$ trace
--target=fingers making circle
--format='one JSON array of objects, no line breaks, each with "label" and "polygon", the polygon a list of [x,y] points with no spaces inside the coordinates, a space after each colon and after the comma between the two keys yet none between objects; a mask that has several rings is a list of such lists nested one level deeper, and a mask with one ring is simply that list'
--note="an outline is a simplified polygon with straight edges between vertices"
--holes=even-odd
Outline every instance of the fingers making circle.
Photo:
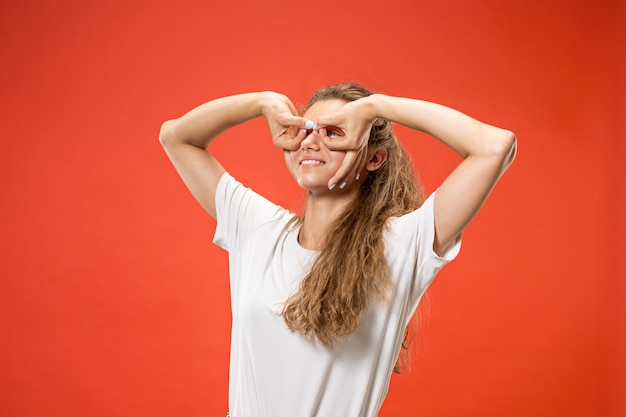
[{"label": "fingers making circle", "polygon": [[332,123],[332,119],[329,117],[325,117],[318,120],[317,127],[321,134],[323,130],[322,138],[325,144],[330,150],[346,150],[355,149],[357,145],[350,135],[347,134],[346,129],[338,124]]},{"label": "fingers making circle", "polygon": [[300,146],[302,141],[306,138],[306,130],[295,126],[290,126],[282,129],[273,139],[274,144],[278,147],[289,151],[293,151],[297,150]]},{"label": "fingers making circle", "polygon": [[272,136],[273,141],[276,146],[286,150],[295,150],[299,147],[301,142],[306,136],[302,131],[310,122],[298,115],[295,107],[287,97],[280,95],[273,94],[269,96],[269,104],[266,105],[263,113],[268,123]]}]

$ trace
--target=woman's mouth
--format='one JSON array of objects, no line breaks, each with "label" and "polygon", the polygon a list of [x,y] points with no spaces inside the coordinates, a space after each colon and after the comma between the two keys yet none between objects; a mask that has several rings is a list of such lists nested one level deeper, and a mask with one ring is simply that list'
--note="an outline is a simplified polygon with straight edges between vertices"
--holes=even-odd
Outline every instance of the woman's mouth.
[{"label": "woman's mouth", "polygon": [[302,160],[300,163],[301,166],[312,166],[324,164],[324,162],[322,161],[310,159],[304,159],[306,160]]}]

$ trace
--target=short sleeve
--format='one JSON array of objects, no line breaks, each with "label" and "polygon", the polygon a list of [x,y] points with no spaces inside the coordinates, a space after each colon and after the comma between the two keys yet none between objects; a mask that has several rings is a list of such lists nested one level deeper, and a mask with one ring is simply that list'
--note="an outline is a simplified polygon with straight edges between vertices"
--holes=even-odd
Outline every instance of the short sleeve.
[{"label": "short sleeve", "polygon": [[433,249],[435,239],[434,206],[435,193],[431,194],[419,209],[393,220],[390,225],[390,243],[393,248],[395,262],[400,264],[402,269],[401,275],[408,280],[409,292],[415,298],[419,298],[441,269],[458,255],[461,245],[461,234],[457,237],[454,243],[443,253],[439,256]]},{"label": "short sleeve", "polygon": [[276,219],[290,212],[278,206],[246,187],[236,180],[229,173],[224,173],[218,184],[215,197],[217,225],[213,240],[214,243],[228,251],[235,249],[238,243],[247,236],[258,226],[265,223]]},{"label": "short sleeve", "polygon": [[421,256],[418,262],[418,275],[430,283],[441,268],[456,258],[460,250],[461,244],[461,233],[457,236],[452,245],[443,253],[439,255],[433,249],[435,241],[434,206],[435,192],[430,196],[422,207],[423,209],[418,228],[419,229],[418,238],[422,252],[426,256]]}]

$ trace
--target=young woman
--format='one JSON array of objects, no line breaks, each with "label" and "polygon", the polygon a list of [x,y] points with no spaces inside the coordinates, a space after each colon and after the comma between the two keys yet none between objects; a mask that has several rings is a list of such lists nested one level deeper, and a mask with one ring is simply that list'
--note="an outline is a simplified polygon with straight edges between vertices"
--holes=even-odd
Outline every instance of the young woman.
[{"label": "young woman", "polygon": [[[346,417],[377,416],[403,344],[404,332],[422,296],[438,271],[458,254],[461,233],[482,206],[497,181],[515,157],[516,141],[513,133],[480,122],[449,108],[428,102],[373,93],[356,84],[348,83],[323,88],[314,94],[300,116],[289,98],[273,92],[250,93],[216,99],[197,107],[180,118],[163,123],[159,138],[177,171],[200,204],[217,220],[214,242],[229,251],[229,259],[233,322],[232,327],[229,402],[231,417]],[[275,146],[282,148],[291,175],[308,194],[302,218],[274,204],[237,182],[206,149],[223,130],[263,115],[268,122]],[[464,159],[431,196],[425,202],[406,153],[391,130],[391,122],[425,132],[444,142]]]}]

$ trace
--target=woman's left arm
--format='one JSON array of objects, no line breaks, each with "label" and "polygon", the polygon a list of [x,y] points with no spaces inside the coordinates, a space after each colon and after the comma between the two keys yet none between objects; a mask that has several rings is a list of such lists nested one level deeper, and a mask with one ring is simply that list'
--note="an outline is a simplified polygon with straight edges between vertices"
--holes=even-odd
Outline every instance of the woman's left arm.
[{"label": "woman's left arm", "polygon": [[[482,206],[498,180],[514,159],[516,151],[516,137],[512,132],[483,123],[453,109],[435,103],[405,98],[375,94],[345,105],[343,109],[350,113],[349,105],[355,105],[353,116],[358,112],[361,126],[369,126],[375,118],[383,118],[432,135],[456,151],[464,159],[443,182],[438,189],[434,202],[435,218],[435,239],[434,250],[441,255],[448,248],[474,217]],[[345,113],[346,119],[350,117]]]}]

